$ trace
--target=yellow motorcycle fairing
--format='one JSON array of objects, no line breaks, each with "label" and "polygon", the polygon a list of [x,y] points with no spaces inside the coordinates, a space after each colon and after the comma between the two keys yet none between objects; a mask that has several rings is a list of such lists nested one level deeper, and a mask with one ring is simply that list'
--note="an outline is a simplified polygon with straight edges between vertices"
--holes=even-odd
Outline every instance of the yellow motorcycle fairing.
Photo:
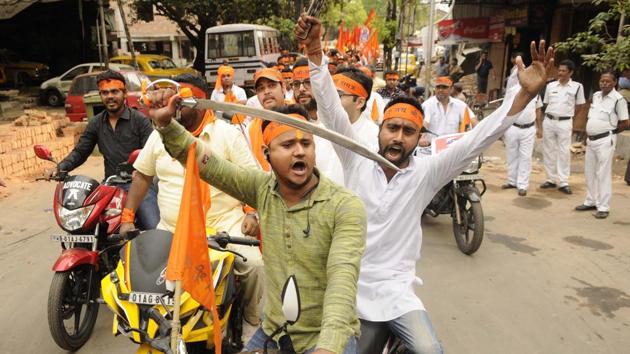
[{"label": "yellow motorcycle fairing", "polygon": [[[140,305],[121,299],[121,295],[129,295],[134,284],[129,284],[129,278],[126,274],[127,270],[120,260],[115,271],[104,277],[101,282],[103,297],[104,301],[115,314],[112,331],[115,336],[120,332],[119,325],[121,321],[127,324],[132,329],[140,329]],[[211,313],[203,309],[187,292],[183,292],[181,299],[180,321],[182,326],[182,339],[186,342],[192,342],[205,341],[211,344],[213,337],[213,325]],[[209,249],[209,255],[212,262],[213,279],[215,287],[215,297],[217,306],[222,305],[226,300],[226,279],[233,270],[234,262],[234,254]],[[144,347],[152,350],[147,353],[159,353],[145,343],[141,343],[140,332],[131,331],[130,337],[135,343],[142,344],[139,351]],[[147,326],[147,333],[151,338],[155,338],[158,328],[158,324],[149,318]],[[222,332],[226,327],[231,310],[231,305],[220,320]],[[166,310],[160,305],[154,305],[164,317]],[[168,310],[172,312],[172,306],[167,306]]]}]

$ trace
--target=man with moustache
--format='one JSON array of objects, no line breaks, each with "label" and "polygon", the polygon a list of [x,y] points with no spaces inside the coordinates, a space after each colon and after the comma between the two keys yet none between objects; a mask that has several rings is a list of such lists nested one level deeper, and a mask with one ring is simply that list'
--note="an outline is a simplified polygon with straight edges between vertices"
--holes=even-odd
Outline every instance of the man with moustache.
[{"label": "man with moustache", "polygon": [[598,219],[604,219],[608,217],[610,210],[610,202],[612,191],[612,165],[616,145],[617,135],[627,129],[629,116],[627,103],[624,98],[615,88],[617,84],[617,75],[611,71],[604,71],[600,76],[599,83],[600,91],[594,93],[588,115],[586,130],[587,135],[584,173],[587,187],[586,197],[583,203],[574,208],[578,211],[595,210],[594,217]]},{"label": "man with moustache", "polygon": [[[219,157],[204,143],[195,144],[201,179],[258,210],[264,241],[265,292],[264,297],[264,317],[262,325],[246,346],[247,351],[261,349],[273,331],[285,322],[281,302],[282,286],[290,276],[295,276],[301,298],[301,314],[297,322],[287,328],[287,334],[272,338],[270,348],[276,349],[280,346],[284,351],[303,353],[356,353],[356,338],[359,333],[359,324],[356,313],[356,288],[361,255],[363,251],[366,221],[365,209],[360,199],[344,188],[333,183],[315,168],[315,147],[312,135],[275,122],[265,122],[262,127],[264,155],[272,170],[271,174],[255,169],[241,167]],[[156,92],[150,101],[159,103],[150,113],[167,151],[182,164],[186,163],[188,148],[197,140],[183,126],[173,120],[180,98],[169,90]],[[307,113],[297,105],[278,107],[278,111],[302,120]]]},{"label": "man with moustache", "polygon": [[[305,108],[308,113],[307,119],[313,123],[323,126],[317,115],[317,103],[312,95],[309,73],[308,62],[307,58],[301,58],[295,62],[293,69],[293,77],[292,86],[295,102]],[[314,136],[316,155],[316,165],[321,173],[340,185],[344,184],[343,170],[338,157],[337,157],[331,142],[318,136]]]},{"label": "man with moustache", "polygon": [[[150,120],[140,112],[127,106],[125,102],[127,93],[124,75],[112,70],[100,72],[96,77],[100,97],[106,109],[94,116],[90,121],[76,146],[69,155],[60,162],[58,167],[60,171],[70,172],[84,163],[97,145],[104,159],[105,172],[104,179],[115,174],[117,166],[121,163],[126,162],[131,152],[137,149],[142,149],[153,130]],[[133,214],[128,212],[127,217],[135,221],[139,228],[146,230],[155,228],[160,220],[160,216],[156,199],[157,189],[151,184],[144,198]],[[57,170],[50,170],[47,174],[51,177]],[[125,189],[129,189],[130,183],[120,186]]]},{"label": "man with moustache", "polygon": [[[538,50],[532,41],[531,47],[533,64],[525,70],[522,60],[518,60],[520,85],[509,91],[503,105],[462,138],[440,154],[429,157],[412,155],[420,138],[423,119],[422,109],[415,99],[395,98],[386,106],[379,132],[379,153],[400,168],[399,171],[386,167],[348,151],[335,147],[344,168],[347,187],[355,192],[365,203],[368,216],[365,254],[362,260],[357,295],[357,311],[362,324],[359,353],[380,353],[391,331],[401,339],[407,348],[415,353],[441,353],[442,349],[422,302],[414,293],[413,287],[422,283],[416,276],[416,263],[419,259],[422,238],[419,211],[424,210],[436,192],[448,181],[455,177],[481,152],[497,140],[544,85],[546,74],[553,62],[553,50],[545,51],[543,41]],[[320,36],[321,25],[318,19],[303,14],[294,29],[298,38],[306,37],[302,42],[308,55],[313,93],[318,101],[318,113],[326,126],[349,137],[355,137],[345,107],[357,92],[358,82],[336,75],[332,78],[327,69],[327,59],[323,56]]]},{"label": "man with moustache", "polygon": [[[161,219],[157,228],[171,232],[175,231],[184,184],[184,168],[166,152],[158,133],[154,131],[151,135],[134,164],[136,170],[124,209],[134,211],[146,194],[154,178],[159,178],[157,199],[161,212]],[[200,110],[182,107],[179,123],[194,136],[207,143],[216,155],[239,166],[255,168],[256,165],[244,139],[234,126],[220,119],[216,119],[213,110]],[[258,232],[258,225],[256,217],[253,213],[245,213],[245,205],[215,187],[204,184],[202,196],[204,203],[204,213],[207,227],[211,227],[218,231],[225,231],[234,236],[248,235],[256,236]],[[259,323],[260,316],[259,305],[262,294],[263,268],[262,257],[258,248],[238,245],[229,245],[230,249],[243,254],[248,260],[244,263],[240,257],[235,257],[236,271],[243,285],[244,313],[244,337],[249,338],[254,332]],[[207,99],[208,87],[202,78],[189,74],[182,74],[173,79],[182,86],[191,89],[195,98]],[[121,233],[134,229],[133,220],[122,220]]]}]

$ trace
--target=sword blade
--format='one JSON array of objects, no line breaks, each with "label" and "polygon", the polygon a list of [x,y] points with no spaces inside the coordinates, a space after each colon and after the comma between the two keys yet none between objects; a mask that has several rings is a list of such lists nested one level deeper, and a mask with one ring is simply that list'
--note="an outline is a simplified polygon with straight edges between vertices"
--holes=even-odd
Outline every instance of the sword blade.
[{"label": "sword blade", "polygon": [[325,128],[306,121],[294,118],[278,112],[232,103],[220,102],[204,99],[200,99],[190,108],[199,109],[212,109],[216,111],[230,111],[245,114],[254,117],[259,117],[263,119],[284,124],[292,127],[318,136],[341,146],[364,157],[379,163],[400,172],[400,169],[382,156],[363,145],[343,135]]}]

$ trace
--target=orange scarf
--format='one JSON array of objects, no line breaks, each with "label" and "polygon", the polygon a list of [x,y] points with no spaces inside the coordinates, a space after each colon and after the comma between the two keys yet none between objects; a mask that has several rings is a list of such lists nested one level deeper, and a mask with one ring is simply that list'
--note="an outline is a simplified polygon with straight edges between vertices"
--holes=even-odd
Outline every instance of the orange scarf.
[{"label": "orange scarf", "polygon": [[[211,200],[210,185],[202,180],[202,182],[200,190],[201,198],[203,202],[203,210],[205,216],[207,213],[210,209],[211,205]],[[207,125],[215,122],[216,118],[212,110],[206,110],[203,118],[200,124],[191,134],[196,137],[199,137]]]},{"label": "orange scarf", "polygon": [[376,99],[374,99],[373,102],[373,104],[371,112],[371,119],[375,122],[377,122],[379,118],[379,113]]},{"label": "orange scarf", "polygon": [[265,157],[262,151],[263,141],[262,126],[263,120],[259,118],[254,118],[249,127],[249,134],[251,145],[252,151],[255,157],[264,171],[270,171],[270,167],[268,162]]},{"label": "orange scarf", "polygon": [[[231,123],[234,124],[242,124],[246,117],[242,114],[236,113],[232,116]],[[232,91],[231,90],[225,94],[225,98],[224,102],[231,103],[238,103],[238,101],[236,97]]]}]

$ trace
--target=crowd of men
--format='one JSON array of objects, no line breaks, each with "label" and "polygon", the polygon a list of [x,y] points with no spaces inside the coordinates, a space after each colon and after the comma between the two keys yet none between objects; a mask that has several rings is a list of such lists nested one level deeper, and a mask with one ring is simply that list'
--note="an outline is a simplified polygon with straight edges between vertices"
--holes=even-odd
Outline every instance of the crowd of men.
[{"label": "crowd of men", "polygon": [[[195,141],[202,180],[206,181],[204,195],[207,226],[230,233],[262,238],[263,249],[242,246],[236,250],[248,258],[235,267],[245,288],[244,325],[250,328],[246,350],[260,349],[274,330],[284,323],[280,300],[284,280],[294,274],[300,287],[302,315],[283,337],[271,338],[272,347],[310,353],[381,353],[391,334],[397,337],[414,353],[439,353],[443,350],[424,306],[413,289],[422,282],[415,274],[422,244],[421,214],[436,192],[500,137],[505,135],[508,169],[506,189],[515,188],[520,196],[527,195],[535,135],[543,138],[546,181],[540,188],[572,193],[568,183],[572,119],[576,108],[585,102],[583,85],[571,80],[575,67],[569,60],[560,62],[557,81],[549,83],[543,96],[539,96],[553,62],[553,51],[532,44],[532,64],[526,68],[519,56],[514,56],[515,69],[509,78],[503,105],[480,122],[453,89],[454,83],[448,74],[435,78],[435,95],[423,102],[398,87],[400,77],[395,71],[384,72],[386,86],[374,91],[375,70],[333,51],[324,54],[319,36],[320,22],[314,17],[302,16],[294,29],[304,44],[305,56],[282,55],[275,66],[259,70],[253,75],[255,95],[248,98],[244,89],[234,84],[234,69],[226,64],[219,69],[215,87],[211,90],[202,78],[184,74],[173,79],[193,92],[194,98],[231,102],[278,112],[331,129],[364,145],[394,164],[398,170],[368,159],[320,137],[255,116],[178,107],[180,99],[173,90],[150,91],[150,121],[125,105],[125,78],[110,70],[97,76],[100,95],[107,108],[92,119],[77,146],[59,166],[68,172],[84,162],[96,144],[104,155],[106,176],[135,149],[142,148],[123,214],[122,233],[137,228],[174,230],[183,188],[186,151]],[[595,210],[595,218],[606,218],[610,208],[612,159],[617,133],[628,127],[627,101],[616,91],[617,75],[606,71],[602,75],[588,115],[585,171],[588,193],[576,210]],[[436,156],[427,156],[418,152],[440,135],[467,132],[461,140]],[[477,71],[486,76],[493,65],[482,60]]]}]

